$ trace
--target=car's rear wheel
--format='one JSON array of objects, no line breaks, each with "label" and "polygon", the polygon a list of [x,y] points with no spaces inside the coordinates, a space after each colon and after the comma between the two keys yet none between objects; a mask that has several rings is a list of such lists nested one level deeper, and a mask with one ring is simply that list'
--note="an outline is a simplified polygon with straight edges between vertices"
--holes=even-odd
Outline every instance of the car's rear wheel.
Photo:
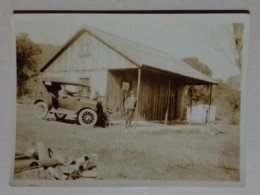
[{"label": "car's rear wheel", "polygon": [[66,114],[58,113],[54,113],[55,118],[59,121],[60,120],[64,120],[65,119],[67,115]]},{"label": "car's rear wheel", "polygon": [[46,103],[42,101],[39,102],[38,101],[35,105],[34,103],[34,115],[38,118],[43,119],[45,116],[46,118],[46,116],[48,112],[48,107]]},{"label": "car's rear wheel", "polygon": [[79,123],[83,126],[90,127],[95,125],[97,121],[97,117],[98,119],[96,112],[94,110],[90,109],[85,109],[83,110],[79,113],[78,118]]}]

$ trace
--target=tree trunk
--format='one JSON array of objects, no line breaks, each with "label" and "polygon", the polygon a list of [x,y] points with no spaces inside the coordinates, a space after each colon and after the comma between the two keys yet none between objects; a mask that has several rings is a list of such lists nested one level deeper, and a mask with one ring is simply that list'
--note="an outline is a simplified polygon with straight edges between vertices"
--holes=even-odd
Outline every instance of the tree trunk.
[{"label": "tree trunk", "polygon": [[243,42],[243,38],[242,40],[244,28],[244,24],[240,23],[233,23],[233,27],[234,39],[236,54],[235,58],[236,60],[236,64],[240,72],[241,72],[242,62],[242,56]]}]

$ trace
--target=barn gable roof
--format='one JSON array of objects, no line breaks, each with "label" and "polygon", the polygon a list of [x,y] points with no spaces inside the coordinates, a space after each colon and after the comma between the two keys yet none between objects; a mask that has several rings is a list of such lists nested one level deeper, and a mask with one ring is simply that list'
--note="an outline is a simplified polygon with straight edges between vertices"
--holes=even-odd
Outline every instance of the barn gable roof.
[{"label": "barn gable roof", "polygon": [[68,47],[84,33],[87,32],[89,33],[103,43],[117,52],[122,55],[136,65],[140,67],[149,67],[154,69],[159,70],[165,71],[197,80],[205,83],[212,84],[217,84],[217,82],[198,71],[182,61],[175,58],[173,56],[166,52],[146,46],[140,43],[135,42],[104,31],[89,26],[85,26],[85,27],[79,30],[72,38],[67,41],[61,49],[40,71],[43,72],[65,51]]}]

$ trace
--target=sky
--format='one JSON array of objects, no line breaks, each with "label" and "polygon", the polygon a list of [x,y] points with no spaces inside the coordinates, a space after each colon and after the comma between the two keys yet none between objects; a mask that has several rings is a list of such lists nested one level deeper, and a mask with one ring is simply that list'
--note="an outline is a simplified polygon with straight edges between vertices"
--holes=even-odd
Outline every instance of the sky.
[{"label": "sky", "polygon": [[235,18],[222,17],[207,15],[202,15],[150,14],[143,15],[139,14],[18,14],[14,16],[14,26],[15,34],[22,33],[27,33],[32,40],[36,43],[41,43],[57,45],[62,45],[78,31],[83,25],[88,25],[99,29],[146,45],[158,49],[168,52],[174,57],[181,60],[188,57],[194,57],[198,58],[200,62],[207,65],[213,72],[213,78],[219,78],[225,80],[231,76],[239,74],[238,70],[222,52],[216,49],[216,43],[222,46],[229,57],[234,59],[233,47],[228,30],[232,33],[232,23]]}]

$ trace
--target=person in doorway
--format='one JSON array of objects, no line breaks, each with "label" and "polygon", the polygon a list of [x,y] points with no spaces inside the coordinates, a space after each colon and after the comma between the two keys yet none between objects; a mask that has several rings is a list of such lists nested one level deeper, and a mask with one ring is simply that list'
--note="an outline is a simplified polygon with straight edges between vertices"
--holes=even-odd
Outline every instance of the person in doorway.
[{"label": "person in doorway", "polygon": [[136,98],[134,95],[133,91],[130,91],[130,96],[126,99],[125,106],[125,114],[126,120],[125,124],[127,128],[128,126],[131,127],[131,124],[133,116],[136,106],[137,99]]},{"label": "person in doorway", "polygon": [[121,116],[125,116],[125,104],[128,94],[128,90],[124,89],[122,89],[121,92],[121,97],[120,106],[121,112]]}]

